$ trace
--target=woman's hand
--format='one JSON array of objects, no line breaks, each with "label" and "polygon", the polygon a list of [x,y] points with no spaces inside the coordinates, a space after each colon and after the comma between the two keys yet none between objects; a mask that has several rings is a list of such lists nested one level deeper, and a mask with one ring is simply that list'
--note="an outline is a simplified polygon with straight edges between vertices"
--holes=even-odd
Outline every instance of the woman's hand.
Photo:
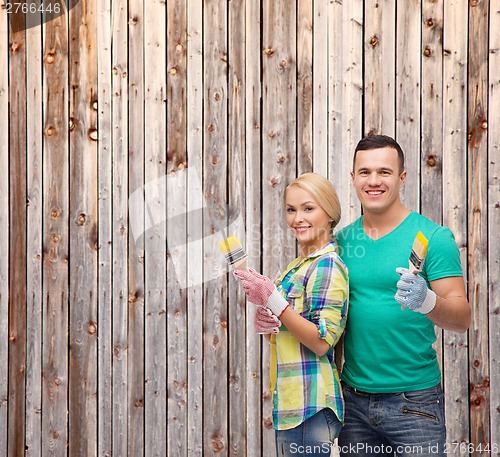
[{"label": "woman's hand", "polygon": [[254,328],[256,333],[263,334],[275,334],[279,333],[279,328],[281,325],[281,321],[268,309],[258,305],[254,319]]},{"label": "woman's hand", "polygon": [[235,277],[239,278],[248,300],[256,305],[263,306],[270,309],[273,313],[273,314],[279,318],[283,312],[288,307],[288,303],[280,294],[271,280],[267,277],[250,268],[248,271],[236,270],[233,273]]}]

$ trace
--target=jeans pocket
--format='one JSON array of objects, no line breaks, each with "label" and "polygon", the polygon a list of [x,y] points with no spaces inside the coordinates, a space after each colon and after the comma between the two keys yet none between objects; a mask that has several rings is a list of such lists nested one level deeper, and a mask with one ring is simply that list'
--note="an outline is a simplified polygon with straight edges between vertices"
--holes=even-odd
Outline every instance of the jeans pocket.
[{"label": "jeans pocket", "polygon": [[325,418],[326,423],[328,427],[330,436],[330,441],[333,443],[338,436],[340,432],[341,428],[341,423],[338,419],[335,413],[329,408],[324,408],[323,410]]},{"label": "jeans pocket", "polygon": [[404,392],[401,394],[404,401],[409,404],[420,405],[426,405],[439,404],[442,400],[443,396],[442,392],[440,388],[433,387],[428,389],[421,390]]},{"label": "jeans pocket", "polygon": [[402,413],[419,417],[423,419],[429,419],[438,422],[444,421],[444,412],[443,395],[440,388],[431,388],[418,391],[403,392],[401,396],[403,404],[402,407]]}]

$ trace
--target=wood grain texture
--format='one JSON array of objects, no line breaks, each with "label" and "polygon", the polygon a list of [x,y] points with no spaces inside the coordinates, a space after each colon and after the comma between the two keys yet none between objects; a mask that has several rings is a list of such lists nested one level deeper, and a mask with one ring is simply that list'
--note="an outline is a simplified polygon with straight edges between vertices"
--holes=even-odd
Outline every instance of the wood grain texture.
[{"label": "wood grain texture", "polygon": [[[491,432],[489,420],[490,412],[490,380],[489,357],[489,344],[480,336],[488,334],[488,269],[487,254],[488,250],[487,235],[487,174],[488,170],[487,151],[488,140],[487,135],[488,91],[488,43],[489,1],[470,2],[469,9],[468,88],[467,112],[468,156],[468,237],[469,301],[472,306],[472,323],[469,333],[470,430],[470,441],[474,446],[485,445],[490,442]],[[475,456],[482,454],[475,450],[471,455]]]},{"label": "wood grain texture", "polygon": [[[187,52],[187,83],[186,87],[187,97],[187,135],[186,139],[188,168],[201,177],[203,168],[203,141],[204,135],[203,112],[203,12],[199,2],[190,0],[187,4],[188,31]],[[187,407],[188,439],[187,448],[189,456],[202,456],[204,451],[203,400],[203,294],[204,288],[203,284],[197,283],[187,289],[187,318],[189,322],[187,333],[187,374],[188,378]],[[188,186],[187,199],[187,240],[194,240],[199,239],[200,230],[199,223],[195,210],[203,206],[203,188],[199,187]],[[203,278],[203,273],[203,247],[202,243],[187,242],[187,270],[192,278]]]},{"label": "wood grain texture", "polygon": [[[26,273],[27,263],[26,214],[27,158],[26,151],[27,129],[27,103],[26,80],[17,76],[26,74],[26,33],[23,29],[24,14],[13,14],[11,18],[10,50],[9,75],[10,122],[9,141],[9,242],[9,324],[8,411],[8,456],[16,456],[24,452],[25,419],[26,345],[26,286],[27,280]],[[13,32],[18,25],[21,31]]]},{"label": "wood grain texture", "polygon": [[[261,110],[261,99],[262,89],[261,82],[262,52],[260,38],[260,5],[256,2],[246,0],[245,5],[246,9],[245,86],[245,144],[246,186],[245,196],[246,206],[245,210],[246,220],[246,248],[248,255],[248,264],[252,266],[262,272],[261,254],[261,165],[262,161],[261,142],[262,121]],[[267,385],[268,381],[261,373],[261,344],[267,345],[266,341],[257,334],[254,329],[254,307],[246,306],[246,363],[245,367],[246,387],[246,455],[261,455],[262,423],[262,404],[261,399],[262,393],[261,384]]]},{"label": "wood grain texture", "polygon": [[166,314],[167,297],[166,274],[166,184],[166,112],[165,108],[166,96],[166,3],[160,0],[148,1],[148,7],[144,9],[144,60],[145,64],[144,81],[145,114],[144,128],[148,146],[145,150],[145,208],[145,213],[152,219],[150,228],[145,234],[145,409],[145,431],[144,454],[159,457],[167,454],[167,393],[166,389],[167,379]]},{"label": "wood grain texture", "polygon": [[186,85],[187,6],[183,0],[167,2],[167,158],[167,215],[168,219],[167,226],[168,259],[167,270],[167,323],[168,371],[167,378],[168,400],[168,442],[167,451],[169,456],[187,456],[187,385],[187,296],[186,292],[188,276],[185,244],[187,240],[187,191],[189,179],[186,173],[187,158],[186,143],[187,122],[186,117],[187,108]]},{"label": "wood grain texture", "polygon": [[42,456],[41,427],[42,391],[41,379],[42,375],[42,278],[42,229],[43,207],[42,160],[43,148],[43,126],[40,121],[43,117],[42,56],[42,42],[41,27],[34,27],[26,30],[27,71],[27,176],[27,308],[26,321],[27,343],[26,366],[26,439],[25,446],[30,455],[37,456]]},{"label": "wood grain texture", "polygon": [[[143,455],[145,447],[145,313],[145,210],[144,199],[140,198],[138,208],[129,207],[128,221],[130,230],[132,217],[138,219],[139,232],[142,236],[129,230],[128,245],[128,325],[128,379],[127,383],[128,395],[128,451],[130,455]],[[145,93],[145,77],[143,65],[129,65],[129,79],[128,148],[129,169],[128,174],[129,195],[141,189],[145,182],[145,109],[144,105]],[[141,62],[145,59],[144,38],[145,16],[143,0],[128,1],[128,40],[129,62]]]},{"label": "wood grain texture", "polygon": [[64,82],[68,79],[68,27],[66,17],[62,16],[46,24],[43,31],[44,43],[44,100],[44,145],[43,168],[44,205],[43,246],[44,250],[43,259],[43,366],[42,455],[64,456],[67,452],[68,432],[67,414],[68,402],[69,362],[68,358],[69,290],[69,169],[68,131],[69,121],[68,106],[69,102],[68,85]]},{"label": "wood grain texture", "polygon": [[419,211],[420,187],[420,156],[421,136],[420,121],[421,117],[420,102],[420,94],[421,84],[420,80],[421,62],[420,55],[421,37],[420,0],[410,0],[398,5],[396,19],[396,106],[396,126],[395,137],[405,154],[405,168],[407,172],[406,182],[401,192],[403,204],[410,209],[415,211]]},{"label": "wood grain texture", "polygon": [[[203,219],[204,232],[208,235],[217,233],[226,220],[227,184],[227,145],[228,137],[227,124],[228,116],[227,107],[228,93],[227,76],[228,42],[224,30],[228,14],[226,1],[210,0],[204,3],[203,31],[204,81],[203,89],[204,97],[204,111],[203,128],[205,133],[203,149],[203,194],[206,201],[208,217]],[[203,304],[204,320],[203,384],[204,388],[203,405],[204,434],[203,438],[204,456],[229,455],[228,399],[229,385],[229,377],[219,378],[213,376],[222,369],[226,370],[228,362],[228,326],[227,279],[225,274],[221,276],[214,274],[216,260],[220,250],[210,235],[203,243],[204,263],[203,274],[205,279]]]},{"label": "wood grain texture", "polygon": [[98,98],[97,104],[99,141],[98,146],[98,176],[97,180],[98,196],[98,263],[97,330],[98,334],[97,347],[97,366],[98,374],[97,387],[98,391],[97,456],[111,456],[113,449],[113,436],[112,355],[112,260],[112,218],[113,214],[112,199],[112,184],[113,180],[112,155],[113,130],[112,125],[112,68],[111,23],[109,19],[112,15],[111,0],[106,0],[98,3],[96,20],[97,34]]},{"label": "wood grain texture", "polygon": [[70,103],[69,108],[70,185],[69,194],[69,246],[71,258],[69,276],[70,295],[69,320],[69,409],[74,412],[69,417],[69,456],[86,455],[90,457],[97,455],[97,254],[98,247],[97,194],[97,112],[95,103],[98,99],[97,78],[97,54],[95,30],[96,24],[96,3],[92,0],[76,5],[69,16],[69,64]]},{"label": "wood grain texture", "polygon": [[[3,127],[0,132],[0,252],[4,253],[0,257],[0,338],[3,342],[8,341],[9,335],[9,256],[9,194],[10,190],[9,183],[9,130]],[[5,126],[9,124],[9,89],[8,85],[9,73],[9,52],[8,47],[9,41],[7,16],[0,16],[0,125]],[[8,388],[9,368],[8,364],[9,348],[7,344],[0,344],[0,455],[7,455],[8,427]]]},{"label": "wood grain texture", "polygon": [[[467,71],[464,64],[467,60],[467,12],[459,1],[444,2],[443,22],[445,26],[443,30],[443,160],[442,168],[443,182],[443,224],[449,227],[453,233],[460,250],[464,278],[467,279],[467,179],[464,172],[467,168],[467,149],[466,138],[467,120],[466,116],[467,108]],[[443,374],[444,378],[447,437],[449,443],[467,442],[469,435],[468,413],[469,409],[468,392],[468,342],[467,335],[444,331]]]},{"label": "wood grain texture", "polygon": [[497,273],[500,269],[500,243],[496,235],[500,229],[500,74],[498,70],[500,66],[500,2],[497,0],[490,3],[489,44],[489,81],[488,102],[489,106],[488,125],[488,241],[489,322],[490,379],[490,417],[491,431],[490,444],[500,443],[500,384],[496,380],[500,379],[500,347],[496,342],[500,341],[500,279]]}]

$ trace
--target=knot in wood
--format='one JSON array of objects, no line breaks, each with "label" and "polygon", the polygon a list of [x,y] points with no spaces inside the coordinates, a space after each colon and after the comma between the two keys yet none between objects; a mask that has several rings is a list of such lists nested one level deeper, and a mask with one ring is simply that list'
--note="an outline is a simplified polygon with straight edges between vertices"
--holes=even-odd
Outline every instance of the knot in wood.
[{"label": "knot in wood", "polygon": [[430,48],[428,47],[426,47],[423,52],[424,56],[429,57],[432,55],[432,52]]},{"label": "knot in wood", "polygon": [[226,62],[227,62],[227,53],[223,52],[222,54],[221,52],[221,58],[220,56],[221,61]]},{"label": "knot in wood", "polygon": [[93,128],[94,129],[89,129],[88,133],[89,139],[93,141],[97,141],[98,139],[98,133],[97,129]]},{"label": "knot in wood", "polygon": [[56,219],[60,217],[60,210],[57,208],[52,208],[51,213],[51,217],[52,219]]},{"label": "knot in wood", "polygon": [[213,97],[214,101],[220,101],[221,99],[222,98],[220,93],[219,92],[215,92]]},{"label": "knot in wood", "polygon": [[427,157],[427,161],[426,162],[429,167],[434,167],[436,164],[437,163],[436,156],[431,154]]},{"label": "knot in wood", "polygon": [[94,335],[95,334],[97,330],[96,326],[94,322],[90,322],[89,321],[88,332],[90,335]]},{"label": "knot in wood", "polygon": [[54,127],[50,126],[46,128],[45,131],[46,136],[50,137],[51,136],[55,135],[56,131]]},{"label": "knot in wood", "polygon": [[74,131],[76,127],[77,121],[74,117],[70,117],[69,120],[69,131],[72,132]]},{"label": "knot in wood", "polygon": [[212,165],[216,165],[218,162],[218,157],[215,155],[213,155],[211,161]]},{"label": "knot in wood", "polygon": [[46,64],[53,64],[55,61],[55,54],[52,50],[51,52],[47,53],[44,60]]},{"label": "knot in wood", "polygon": [[213,133],[216,129],[215,125],[211,123],[209,125],[208,123],[207,130],[209,133]]},{"label": "knot in wood", "polygon": [[433,27],[434,25],[433,19],[431,18],[430,18],[426,21],[426,25],[429,27]]},{"label": "knot in wood", "polygon": [[267,136],[268,134],[268,138],[272,138],[270,139],[274,138],[276,134],[275,133],[273,130],[269,130]]},{"label": "knot in wood", "polygon": [[176,76],[178,72],[178,68],[175,66],[170,69],[169,74],[172,76]]},{"label": "knot in wood", "polygon": [[474,367],[478,368],[480,365],[480,361],[476,359],[473,363]]},{"label": "knot in wood", "polygon": [[133,26],[137,25],[138,21],[138,18],[136,17],[131,17],[128,22],[128,24]]},{"label": "knot in wood", "polygon": [[224,450],[225,447],[224,444],[223,436],[219,435],[213,435],[211,441],[211,445],[212,449],[216,452],[220,452]]},{"label": "knot in wood", "polygon": [[377,36],[375,34],[370,40],[370,45],[373,47],[377,46],[379,44],[379,40]]},{"label": "knot in wood", "polygon": [[271,187],[276,187],[276,186],[279,182],[279,178],[277,177],[272,177],[270,181]]},{"label": "knot in wood", "polygon": [[138,408],[142,408],[143,406],[143,401],[142,399],[138,399],[134,404],[134,406]]},{"label": "knot in wood", "polygon": [[175,49],[177,53],[182,53],[184,50],[184,46],[183,44],[179,42],[176,46]]},{"label": "knot in wood", "polygon": [[270,57],[274,54],[274,50],[270,47],[264,49],[264,53],[269,57]]},{"label": "knot in wood", "polygon": [[14,53],[21,47],[20,43],[16,42],[13,42],[11,45],[11,52]]},{"label": "knot in wood", "polygon": [[87,217],[85,213],[81,213],[78,217],[77,219],[77,223],[80,227],[81,226],[85,225],[87,221]]},{"label": "knot in wood", "polygon": [[286,161],[286,157],[284,155],[280,154],[277,159],[277,163],[281,164],[285,162]]},{"label": "knot in wood", "polygon": [[470,4],[471,7],[476,7],[478,5],[479,1],[477,0],[470,0],[469,4]]},{"label": "knot in wood", "polygon": [[284,68],[287,66],[287,61],[284,59],[282,59],[280,63],[280,65],[283,69]]},{"label": "knot in wood", "polygon": [[93,101],[92,104],[92,109],[96,111],[97,111],[98,107],[98,101]]},{"label": "knot in wood", "polygon": [[485,120],[481,123],[481,127],[483,130],[487,130],[488,126],[488,124],[486,120]]},{"label": "knot in wood", "polygon": [[52,242],[56,244],[59,243],[60,239],[60,236],[56,234],[53,234],[51,238],[52,238]]}]

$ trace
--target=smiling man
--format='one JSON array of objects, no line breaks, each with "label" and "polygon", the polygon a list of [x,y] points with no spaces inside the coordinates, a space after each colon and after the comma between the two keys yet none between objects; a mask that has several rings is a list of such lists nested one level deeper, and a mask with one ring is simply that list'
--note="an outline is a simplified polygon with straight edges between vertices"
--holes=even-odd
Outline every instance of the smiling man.
[{"label": "smiling man", "polygon": [[[352,182],[363,209],[363,215],[338,233],[339,253],[349,269],[350,287],[350,310],[345,335],[345,360],[342,377],[346,407],[345,424],[338,439],[341,455],[373,456],[380,455],[407,457],[444,455],[446,436],[443,396],[439,366],[433,344],[436,338],[434,326],[463,333],[470,325],[471,308],[467,300],[458,248],[451,231],[408,209],[402,204],[399,193],[405,181],[404,155],[399,144],[388,136],[376,135],[364,138],[357,144],[353,161]],[[414,275],[406,268],[414,240],[420,230],[429,241],[428,253],[420,274]]]}]

